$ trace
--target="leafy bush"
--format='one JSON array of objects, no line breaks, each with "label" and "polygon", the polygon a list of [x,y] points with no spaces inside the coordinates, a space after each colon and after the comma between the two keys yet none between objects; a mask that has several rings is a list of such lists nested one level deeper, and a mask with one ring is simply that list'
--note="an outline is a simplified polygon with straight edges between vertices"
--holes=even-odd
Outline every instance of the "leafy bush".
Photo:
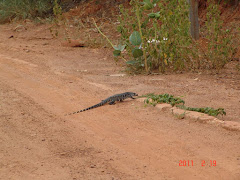
[{"label": "leafy bush", "polygon": [[[132,5],[132,9],[128,10],[120,6],[121,15],[119,19],[120,25],[118,26],[118,30],[121,34],[121,42],[126,45],[126,49],[131,60],[127,62],[130,68],[136,71],[143,69],[147,72],[156,69],[164,73],[167,67],[174,67],[175,70],[184,68],[184,61],[188,61],[189,57],[186,54],[191,43],[191,39],[188,32],[189,30],[188,7],[187,1],[183,0],[175,1],[170,1],[162,0],[160,3],[159,0],[144,0],[142,3],[138,0],[132,0],[130,4]],[[137,38],[139,43],[134,43],[131,39],[132,35]]]},{"label": "leafy bush", "polygon": [[206,15],[207,19],[205,25],[206,30],[205,33],[204,33],[208,43],[207,47],[207,51],[202,51],[204,59],[202,62],[207,62],[207,64],[203,65],[209,67],[207,68],[218,69],[223,68],[225,64],[231,60],[236,50],[236,48],[234,45],[233,41],[233,37],[230,29],[223,28],[224,26],[223,22],[220,17],[220,14],[219,5],[212,0],[208,0],[207,14]]},{"label": "leafy bush", "polygon": [[[203,28],[208,47],[206,49],[202,48],[202,44],[191,39],[189,31],[190,27],[189,16],[189,6],[186,0],[174,0],[170,1],[166,0],[142,0],[131,0],[131,9],[126,9],[120,6],[120,10],[121,14],[118,19],[120,23],[117,29],[121,35],[120,45],[114,47],[114,56],[118,57],[119,56],[129,60],[127,62],[129,72],[138,73],[144,70],[148,73],[149,72],[157,69],[161,72],[164,72],[169,69],[175,70],[198,69],[204,68],[215,69],[220,69],[233,57],[236,47],[234,47],[233,40],[230,29],[223,29],[223,23],[220,18],[220,14],[218,4],[213,1],[215,0],[208,0],[207,19],[205,26]],[[128,54],[123,54],[125,48]]]},{"label": "leafy bush", "polygon": [[42,17],[46,15],[48,13],[52,11],[52,4],[51,0],[35,0],[37,1],[31,0],[2,0],[0,3],[0,23],[3,23],[8,22],[14,19],[22,19],[38,17]]}]

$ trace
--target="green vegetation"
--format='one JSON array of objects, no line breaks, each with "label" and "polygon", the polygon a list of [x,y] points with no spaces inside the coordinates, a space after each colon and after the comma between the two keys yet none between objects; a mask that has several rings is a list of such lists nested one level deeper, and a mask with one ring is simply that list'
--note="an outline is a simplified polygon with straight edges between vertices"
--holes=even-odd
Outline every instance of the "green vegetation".
[{"label": "green vegetation", "polygon": [[50,12],[52,12],[52,5],[51,0],[35,0],[37,1],[29,0],[1,0],[0,3],[0,23],[3,23],[11,21],[15,19],[24,19],[29,18],[42,17],[46,16]]},{"label": "green vegetation", "polygon": [[224,29],[224,24],[220,17],[220,12],[218,4],[215,3],[214,0],[208,0],[207,14],[206,15],[207,20],[205,26],[206,30],[205,30],[204,34],[208,42],[207,49],[206,51],[204,50],[201,51],[203,55],[204,55],[202,60],[201,58],[202,65],[209,68],[217,69],[221,69],[225,64],[231,60],[236,50],[236,46],[234,49],[233,39],[233,35],[231,33],[232,29]]},{"label": "green vegetation", "polygon": [[[53,3],[53,10],[54,18],[52,22],[52,26],[49,28],[50,32],[52,35],[52,36],[56,38],[58,36],[59,32],[59,28],[61,25],[64,25],[65,32],[67,32],[65,26],[66,28],[65,23],[65,21],[62,15],[62,9],[60,5],[58,4],[58,0],[54,0]],[[64,33],[67,34],[67,38],[68,37],[68,33]],[[63,24],[62,23],[63,21]]]},{"label": "green vegetation", "polygon": [[199,112],[207,114],[211,116],[226,115],[226,113],[224,109],[222,108],[215,109],[210,107],[198,108],[194,108],[185,106],[185,101],[178,97],[174,97],[173,95],[165,94],[161,94],[155,95],[154,93],[150,93],[142,96],[140,97],[146,97],[147,99],[143,101],[147,104],[150,104],[154,106],[155,106],[159,103],[165,103],[170,104],[179,108],[186,110]]},{"label": "green vegetation", "polygon": [[[186,0],[175,0],[171,1],[163,0],[142,0],[131,0],[131,9],[126,9],[120,6],[120,10],[121,14],[119,18],[120,25],[116,28],[121,35],[119,47],[122,47],[114,50],[114,56],[118,57],[123,57],[128,60],[126,63],[128,67],[127,71],[134,73],[140,73],[144,71],[148,73],[154,70],[157,70],[163,73],[168,70],[191,70],[204,68],[213,69],[221,69],[227,62],[231,60],[237,47],[233,43],[233,38],[230,29],[223,29],[223,23],[220,18],[220,13],[218,5],[212,0],[208,0],[207,16],[206,25],[202,28],[206,41],[207,47],[202,47],[202,45],[192,40],[189,31],[190,24],[188,15],[189,8]],[[127,54],[122,52],[126,50]]]},{"label": "green vegetation", "polygon": [[147,94],[140,97],[145,97],[147,98],[144,102],[148,104],[150,104],[154,106],[158,104],[159,103],[167,103],[172,105],[173,106],[180,104],[183,104],[184,106],[185,102],[183,100],[178,97],[174,97],[173,95],[166,94],[162,94],[156,95],[153,93],[149,93],[151,94]]},{"label": "green vegetation", "polygon": [[224,109],[222,108],[215,109],[210,107],[199,108],[195,108],[187,107],[182,105],[178,105],[177,107],[185,110],[194,111],[203,113],[207,114],[211,116],[215,116],[215,117],[219,115],[226,115],[226,113]]},{"label": "green vegetation", "polygon": [[[184,61],[189,61],[188,53],[187,52],[188,48],[191,43],[191,39],[188,32],[189,30],[188,7],[187,1],[183,0],[175,1],[164,1],[154,0],[151,2],[148,0],[141,2],[138,0],[132,0],[130,4],[132,5],[132,9],[125,9],[120,5],[121,16],[119,18],[120,25],[118,26],[118,30],[121,34],[121,44],[126,45],[127,56],[130,60],[126,62],[130,71],[137,73],[141,72],[144,69],[146,73],[157,68],[161,72],[165,72],[167,67],[174,67],[176,70],[184,68]],[[131,37],[134,37],[135,43],[133,40]],[[125,55],[119,54],[120,57]]]}]

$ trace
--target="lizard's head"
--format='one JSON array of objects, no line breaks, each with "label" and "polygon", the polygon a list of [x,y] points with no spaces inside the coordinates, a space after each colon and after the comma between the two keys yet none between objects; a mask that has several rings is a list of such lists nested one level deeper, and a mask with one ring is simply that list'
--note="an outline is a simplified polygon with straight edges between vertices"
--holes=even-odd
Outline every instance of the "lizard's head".
[{"label": "lizard's head", "polygon": [[129,95],[133,96],[137,96],[139,95],[133,92],[127,92]]}]

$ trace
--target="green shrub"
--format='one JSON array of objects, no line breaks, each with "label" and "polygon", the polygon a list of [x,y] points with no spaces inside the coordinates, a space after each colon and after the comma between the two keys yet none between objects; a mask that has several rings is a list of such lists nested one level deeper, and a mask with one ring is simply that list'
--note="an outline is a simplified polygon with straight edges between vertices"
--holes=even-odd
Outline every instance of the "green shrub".
[{"label": "green shrub", "polygon": [[[120,10],[121,14],[119,18],[120,25],[116,28],[121,35],[120,44],[114,48],[114,56],[119,57],[117,56],[123,57],[126,61],[128,72],[139,73],[145,71],[146,73],[156,70],[163,72],[167,70],[188,70],[205,68],[212,69],[220,69],[231,59],[236,51],[236,45],[234,45],[231,30],[223,28],[223,23],[220,18],[220,13],[218,5],[214,0],[208,0],[207,17],[206,24],[202,27],[207,43],[207,48],[202,48],[202,44],[191,39],[189,31],[190,27],[189,16],[189,5],[186,0],[174,0],[170,1],[166,0],[142,0],[131,0],[131,9],[126,9],[120,6]],[[127,53],[122,53],[125,49]]]},{"label": "green shrub", "polygon": [[22,19],[39,17],[43,17],[50,12],[52,12],[52,8],[53,6],[51,0],[35,0],[37,1],[31,0],[2,0],[0,3],[0,23],[3,23],[8,22],[14,19]]},{"label": "green shrub", "polygon": [[[191,39],[189,33],[188,5],[186,0],[171,1],[163,0],[162,1],[156,0],[153,1],[145,0],[141,2],[137,0],[132,0],[131,3],[132,7],[130,10],[120,7],[121,15],[119,19],[120,25],[118,26],[118,30],[121,34],[121,42],[126,45],[126,49],[130,59],[127,63],[132,70],[137,71],[144,69],[148,72],[157,69],[161,72],[165,72],[166,68],[183,69],[185,65],[185,62],[190,60],[188,55],[189,47],[191,44]],[[141,47],[137,44],[132,43],[130,37],[135,32],[139,32],[141,40]],[[140,49],[143,53],[138,53],[140,56],[134,56],[135,49]]]},{"label": "green shrub", "polygon": [[207,20],[205,24],[206,25],[206,29],[205,33],[206,37],[208,43],[207,50],[204,54],[205,60],[209,63],[206,65],[210,68],[215,69],[219,69],[223,68],[225,64],[231,60],[236,50],[236,48],[234,45],[233,41],[233,37],[230,29],[224,28],[224,24],[222,20],[221,19],[220,14],[219,5],[212,0],[208,0],[207,15],[206,13]]}]

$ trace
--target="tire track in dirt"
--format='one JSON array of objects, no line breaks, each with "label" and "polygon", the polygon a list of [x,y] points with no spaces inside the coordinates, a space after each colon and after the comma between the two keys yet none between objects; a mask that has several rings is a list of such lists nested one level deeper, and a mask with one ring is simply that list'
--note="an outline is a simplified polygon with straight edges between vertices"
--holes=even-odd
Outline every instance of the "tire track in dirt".
[{"label": "tire track in dirt", "polygon": [[1,119],[0,126],[0,140],[1,144],[0,149],[0,154],[1,160],[0,167],[1,179],[85,179],[108,179],[129,177],[130,175],[126,176],[122,173],[115,170],[108,164],[107,160],[101,157],[101,151],[92,146],[91,136],[89,137],[85,137],[92,133],[87,130],[78,128],[76,137],[72,132],[73,128],[57,117],[44,109],[32,100],[8,86],[0,81],[0,90],[1,94],[0,98],[1,102],[0,115]]},{"label": "tire track in dirt", "polygon": [[[198,129],[203,125],[195,124],[191,124],[191,128],[185,127],[186,123],[180,122],[165,114],[159,115],[157,111],[153,108],[142,109],[140,102],[128,101],[112,106],[106,106],[74,116],[70,116],[63,119],[62,115],[66,112],[74,110],[80,104],[85,107],[97,100],[90,97],[99,92],[99,88],[93,86],[85,83],[84,79],[78,79],[78,84],[69,85],[67,82],[72,78],[53,75],[55,73],[47,72],[39,67],[38,71],[32,66],[28,68],[26,63],[17,64],[12,62],[10,58],[0,57],[0,76],[3,82],[14,88],[24,96],[31,98],[33,102],[37,104],[49,114],[54,114],[55,118],[47,120],[46,124],[52,120],[54,124],[61,122],[58,128],[68,127],[65,131],[71,132],[68,139],[75,139],[69,141],[61,136],[59,137],[64,145],[58,141],[54,141],[57,148],[51,150],[60,155],[63,162],[67,159],[75,160],[73,164],[69,165],[67,174],[74,170],[74,175],[76,175],[77,164],[81,162],[78,156],[82,149],[75,145],[79,142],[78,136],[85,139],[90,143],[92,148],[99,150],[99,155],[94,156],[96,165],[104,167],[102,171],[122,179],[177,179],[181,176],[181,179],[191,178],[200,179],[206,179],[219,177],[236,179],[238,178],[239,160],[237,160],[239,153],[238,145],[239,135],[233,132],[230,137],[224,137],[227,133],[219,130],[212,132],[214,128],[203,126],[204,130]],[[217,167],[200,167],[201,160],[215,160],[219,163]],[[178,167],[179,160],[193,160],[197,165],[193,167]],[[98,168],[93,166],[91,169],[97,169],[94,176],[99,176]],[[79,84],[84,84],[84,90],[78,88]],[[226,143],[223,149],[219,149],[222,143]],[[42,112],[39,112],[39,118]],[[36,109],[33,113],[39,110]]]}]

